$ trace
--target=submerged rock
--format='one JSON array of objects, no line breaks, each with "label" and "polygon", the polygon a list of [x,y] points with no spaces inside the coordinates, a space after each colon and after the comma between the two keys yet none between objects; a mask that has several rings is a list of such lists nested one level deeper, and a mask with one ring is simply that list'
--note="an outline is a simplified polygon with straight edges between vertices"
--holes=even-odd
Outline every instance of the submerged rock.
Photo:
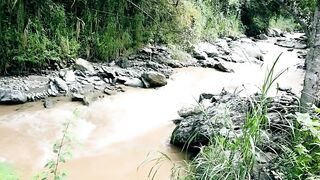
[{"label": "submerged rock", "polygon": [[48,109],[51,108],[53,108],[54,104],[53,100],[48,98],[47,97],[44,101],[43,106]]}]

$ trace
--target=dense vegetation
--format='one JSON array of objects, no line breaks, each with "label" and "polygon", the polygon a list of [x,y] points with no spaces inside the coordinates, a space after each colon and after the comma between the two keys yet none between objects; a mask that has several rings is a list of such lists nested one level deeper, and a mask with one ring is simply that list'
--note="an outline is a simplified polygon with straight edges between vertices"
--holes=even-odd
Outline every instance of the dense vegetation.
[{"label": "dense vegetation", "polygon": [[[34,68],[42,68],[47,67],[60,68],[65,67],[70,59],[80,57],[94,61],[107,61],[113,58],[131,53],[144,44],[149,43],[173,43],[185,47],[194,42],[201,40],[206,40],[210,41],[221,36],[237,36],[245,31],[249,35],[255,35],[265,32],[270,24],[271,20],[282,18],[287,22],[293,23],[293,21],[287,21],[288,15],[285,11],[280,11],[279,5],[273,0],[269,0],[264,2],[243,0],[205,0],[201,1],[195,0],[95,0],[69,0],[65,1],[57,0],[45,0],[41,1],[33,0],[2,0],[0,4],[0,55],[0,73],[4,74],[11,70],[22,72]],[[310,18],[310,4],[303,3],[300,7]]]},{"label": "dense vegetation", "polygon": [[62,67],[68,59],[81,56],[87,59],[103,61],[132,52],[146,42],[159,43],[178,43],[189,41],[195,41],[201,38],[210,39],[221,36],[241,34],[241,26],[238,20],[237,13],[239,6],[238,1],[232,1],[226,9],[223,3],[212,1],[196,1],[192,0],[172,2],[165,0],[154,1],[136,0],[96,0],[92,1],[86,0],[73,1],[49,0],[38,1],[34,0],[29,1],[23,0],[5,0],[0,2],[0,43],[1,47],[0,54],[0,72],[4,72],[14,66],[21,70],[26,68],[52,66],[56,61]]}]

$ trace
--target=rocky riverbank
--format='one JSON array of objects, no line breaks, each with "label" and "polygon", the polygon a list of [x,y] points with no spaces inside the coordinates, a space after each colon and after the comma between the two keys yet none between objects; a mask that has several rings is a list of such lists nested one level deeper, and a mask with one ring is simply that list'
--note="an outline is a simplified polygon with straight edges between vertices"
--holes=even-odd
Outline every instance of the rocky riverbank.
[{"label": "rocky riverbank", "polygon": [[[246,62],[263,63],[263,55],[264,51],[258,47],[256,43],[257,39],[252,39],[244,37],[236,39],[226,38],[216,40],[214,43],[203,42],[192,46],[190,53],[190,58],[182,60],[175,60],[172,54],[172,50],[164,46],[154,46],[150,45],[143,48],[136,54],[125,58],[119,58],[109,63],[92,63],[80,58],[73,61],[72,65],[66,68],[51,72],[45,75],[39,75],[19,76],[13,77],[9,76],[5,77],[0,77],[0,104],[15,104],[36,101],[46,99],[49,97],[62,96],[66,96],[75,101],[81,101],[85,104],[90,104],[90,99],[94,100],[100,97],[92,97],[88,98],[88,95],[98,92],[103,92],[107,95],[111,95],[118,92],[123,92],[123,85],[127,86],[143,88],[154,88],[163,86],[167,84],[167,80],[173,72],[173,68],[189,67],[191,66],[196,67],[213,68],[219,71],[228,73],[232,73],[234,70],[228,67],[228,63],[242,63]],[[293,39],[282,37],[280,46]],[[305,52],[301,51],[301,58],[305,57]],[[295,39],[295,41],[303,41],[304,39]],[[306,47],[299,46],[300,50]],[[290,46],[288,50],[296,47]],[[44,104],[49,104],[47,99]]]},{"label": "rocky riverbank", "polygon": [[[245,121],[248,115],[247,113],[251,111],[253,104],[259,102],[259,95],[254,95],[250,97],[242,97],[237,93],[230,93],[222,90],[221,94],[202,94],[199,98],[199,105],[187,108],[183,108],[179,112],[181,119],[175,120],[176,127],[173,132],[170,143],[176,146],[191,153],[192,156],[196,156],[203,147],[209,145],[215,137],[222,137],[228,139],[228,141],[233,142],[244,137],[245,125]],[[268,108],[266,113],[268,121],[266,127],[261,129],[261,143],[257,144],[259,150],[256,154],[256,164],[254,168],[254,179],[270,179],[270,177],[274,177],[272,173],[273,164],[273,160],[279,158],[281,150],[279,145],[287,146],[291,138],[290,134],[296,117],[295,113],[299,111],[299,106],[298,97],[289,90],[281,90],[279,95],[267,100]],[[240,159],[233,159],[236,163]],[[229,153],[227,151],[221,153]]]}]

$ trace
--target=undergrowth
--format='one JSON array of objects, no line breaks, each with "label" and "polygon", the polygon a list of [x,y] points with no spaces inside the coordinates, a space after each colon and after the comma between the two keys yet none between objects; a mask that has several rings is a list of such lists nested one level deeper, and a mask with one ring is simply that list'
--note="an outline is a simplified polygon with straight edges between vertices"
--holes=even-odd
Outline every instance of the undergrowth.
[{"label": "undergrowth", "polygon": [[[207,0],[203,1],[187,0],[170,3],[166,0],[153,1],[141,0],[90,0],[77,1],[45,0],[41,1],[5,0],[0,2],[0,52],[0,73],[10,73],[10,71],[25,71],[35,68],[59,67],[64,68],[67,60],[80,57],[95,61],[108,61],[119,56],[124,56],[133,52],[146,43],[166,43],[183,44],[189,42],[194,42],[205,39],[211,39],[222,36],[237,35],[242,32],[240,20],[237,15],[239,8],[240,1],[224,2]],[[225,7],[225,3],[230,4]]]}]

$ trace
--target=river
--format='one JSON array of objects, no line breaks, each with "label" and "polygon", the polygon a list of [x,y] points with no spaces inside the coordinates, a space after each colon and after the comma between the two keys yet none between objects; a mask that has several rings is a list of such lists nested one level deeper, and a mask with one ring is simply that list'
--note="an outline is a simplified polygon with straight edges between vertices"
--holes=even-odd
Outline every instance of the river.
[{"label": "river", "polygon": [[[148,179],[148,173],[153,163],[142,163],[150,153],[149,158],[156,158],[161,151],[171,157],[173,161],[180,161],[184,159],[184,154],[169,145],[170,134],[174,128],[172,121],[178,117],[177,111],[182,107],[189,104],[196,104],[199,95],[204,92],[213,93],[218,93],[224,88],[230,91],[243,88],[243,95],[256,93],[264,78],[266,70],[281,52],[285,52],[277,65],[276,72],[289,67],[289,69],[277,82],[281,85],[292,87],[295,93],[299,94],[302,88],[304,71],[293,66],[304,61],[297,58],[296,51],[289,52],[284,48],[277,47],[271,42],[258,42],[259,46],[267,52],[264,65],[253,63],[244,63],[240,64],[226,63],[228,67],[234,68],[235,73],[227,73],[219,72],[213,69],[195,68],[186,68],[176,69],[174,74],[170,78],[167,86],[156,89],[141,89],[125,87],[126,92],[111,96],[107,96],[95,102],[88,107],[74,102],[70,102],[63,98],[55,98],[56,104],[52,109],[44,109],[41,102],[29,103],[21,105],[7,106],[0,106],[0,160],[12,164],[18,171],[21,179],[29,179],[36,173],[40,171],[44,165],[52,156],[52,146],[55,141],[61,138],[62,123],[73,117],[73,110],[78,109],[80,115],[76,118],[70,131],[78,143],[72,151],[73,158],[60,167],[69,171],[69,179],[74,180],[100,179],[123,180],[141,180]],[[159,170],[155,179],[166,180],[170,179],[172,165],[168,160]],[[271,93],[276,94],[275,87]]]}]

